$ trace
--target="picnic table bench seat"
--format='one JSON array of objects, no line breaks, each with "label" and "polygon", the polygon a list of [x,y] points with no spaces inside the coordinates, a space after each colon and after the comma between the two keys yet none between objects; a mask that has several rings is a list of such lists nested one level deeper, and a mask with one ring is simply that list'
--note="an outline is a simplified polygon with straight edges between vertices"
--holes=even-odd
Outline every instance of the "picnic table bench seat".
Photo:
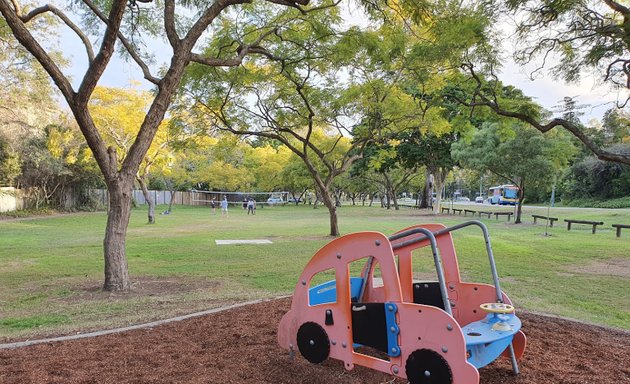
[{"label": "picnic table bench seat", "polygon": [[537,220],[538,219],[545,220],[549,221],[550,225],[550,227],[553,227],[553,223],[559,219],[555,217],[549,217],[541,215],[532,215],[532,216],[534,219],[534,224],[536,224]]},{"label": "picnic table bench seat", "polygon": [[495,215],[496,220],[498,220],[498,217],[501,216],[507,216],[507,221],[509,222],[511,217],[513,214],[513,212],[496,212],[492,213]]},{"label": "picnic table bench seat", "polygon": [[612,227],[616,228],[616,237],[620,237],[621,235],[621,229],[624,228],[630,228],[630,224],[612,224]]},{"label": "picnic table bench seat", "polygon": [[572,224],[585,224],[592,225],[592,233],[595,234],[597,225],[603,225],[604,223],[600,221],[596,221],[580,220],[565,219],[564,221],[567,222],[567,230],[570,230]]}]

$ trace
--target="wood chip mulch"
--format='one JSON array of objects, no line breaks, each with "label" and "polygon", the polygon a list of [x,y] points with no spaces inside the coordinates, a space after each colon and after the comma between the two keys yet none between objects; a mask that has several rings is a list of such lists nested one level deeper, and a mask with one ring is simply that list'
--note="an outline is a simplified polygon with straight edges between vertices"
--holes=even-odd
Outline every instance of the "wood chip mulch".
[{"label": "wood chip mulch", "polygon": [[[320,365],[310,364],[299,355],[292,363],[287,353],[276,344],[276,328],[280,318],[290,307],[290,298],[261,303],[165,325],[159,327],[79,340],[38,345],[9,350],[0,350],[0,384],[50,383],[169,383],[292,384],[297,383],[320,384],[373,384],[380,383],[403,384],[403,380],[358,366],[353,371],[345,371],[341,362],[329,359]],[[508,359],[497,361],[480,370],[482,384],[613,384],[630,383],[630,333],[543,316],[520,313],[524,331],[528,337],[528,347],[520,365],[522,373],[513,377]]]}]

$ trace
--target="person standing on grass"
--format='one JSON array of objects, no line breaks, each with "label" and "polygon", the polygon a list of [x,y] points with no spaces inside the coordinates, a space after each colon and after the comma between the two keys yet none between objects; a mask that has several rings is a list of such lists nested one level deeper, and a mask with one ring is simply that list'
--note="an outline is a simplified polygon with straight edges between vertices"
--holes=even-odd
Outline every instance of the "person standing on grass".
[{"label": "person standing on grass", "polygon": [[224,216],[228,217],[228,203],[227,198],[224,194],[223,200],[221,202],[221,215]]},{"label": "person standing on grass", "polygon": [[255,215],[255,202],[251,197],[247,203],[247,213],[249,216],[250,212],[252,215]]},{"label": "person standing on grass", "polygon": [[216,202],[214,196],[211,200],[210,205],[211,205],[212,213],[214,216],[216,213]]}]

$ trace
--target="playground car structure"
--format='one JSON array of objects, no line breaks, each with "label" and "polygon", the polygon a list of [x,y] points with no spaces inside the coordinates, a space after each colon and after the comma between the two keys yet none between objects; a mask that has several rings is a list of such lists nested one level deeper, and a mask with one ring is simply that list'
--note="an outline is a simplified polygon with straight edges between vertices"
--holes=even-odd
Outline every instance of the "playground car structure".
[{"label": "playground car structure", "polygon": [[[318,251],[307,264],[295,288],[291,308],[282,318],[278,331],[278,343],[293,356],[297,349],[310,363],[320,363],[330,357],[342,361],[346,369],[351,370],[356,364],[408,379],[411,384],[475,384],[479,382],[479,369],[503,355],[511,359],[513,371],[518,374],[517,360],[524,354],[526,338],[508,297],[501,291],[487,228],[480,221],[471,221],[447,228],[440,224],[417,225],[403,230],[389,237],[377,232],[358,232],[335,239]],[[494,285],[462,282],[451,232],[473,225],[482,228]],[[419,281],[414,279],[413,251],[430,246],[438,281]],[[359,276],[351,276],[351,266],[365,262]],[[332,280],[317,285],[313,277],[331,275]]]}]

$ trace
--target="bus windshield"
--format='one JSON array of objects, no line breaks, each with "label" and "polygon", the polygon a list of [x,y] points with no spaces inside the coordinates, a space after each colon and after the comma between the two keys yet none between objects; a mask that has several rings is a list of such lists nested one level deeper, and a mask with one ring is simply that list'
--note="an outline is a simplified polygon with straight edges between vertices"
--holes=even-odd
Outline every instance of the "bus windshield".
[{"label": "bus windshield", "polygon": [[516,199],[518,196],[518,189],[506,188],[504,192],[505,198]]}]

